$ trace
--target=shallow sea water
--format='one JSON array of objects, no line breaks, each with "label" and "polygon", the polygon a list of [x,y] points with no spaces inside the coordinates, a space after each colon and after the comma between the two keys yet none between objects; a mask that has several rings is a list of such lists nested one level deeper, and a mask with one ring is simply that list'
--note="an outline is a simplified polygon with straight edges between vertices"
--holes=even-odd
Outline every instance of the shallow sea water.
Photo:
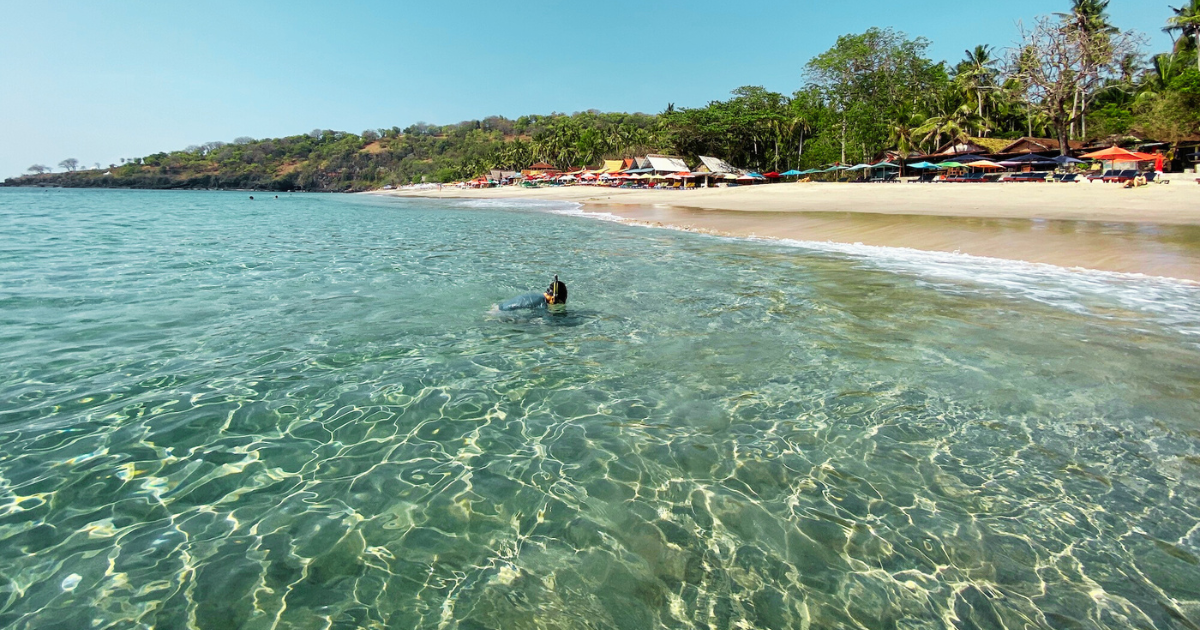
[{"label": "shallow sea water", "polygon": [[[0,190],[0,628],[1059,628],[1196,628],[1200,621],[1200,288],[1196,284],[881,248],[741,241],[592,221],[561,207],[392,200],[339,196],[182,192]],[[566,315],[497,313],[495,303],[546,284],[556,272],[570,285]]]}]

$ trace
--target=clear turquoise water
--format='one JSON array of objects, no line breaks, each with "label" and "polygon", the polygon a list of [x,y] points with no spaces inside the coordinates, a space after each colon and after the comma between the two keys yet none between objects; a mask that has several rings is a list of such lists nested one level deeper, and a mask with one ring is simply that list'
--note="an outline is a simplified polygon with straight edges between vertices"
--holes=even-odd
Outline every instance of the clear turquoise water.
[{"label": "clear turquoise water", "polygon": [[[658,628],[1195,628],[1200,617],[1200,292],[1195,285],[899,251],[744,242],[618,225],[531,208],[303,195],[250,201],[241,193],[0,190],[0,628]],[[491,307],[506,297],[544,286],[555,272],[571,286],[567,316],[500,316]]]}]

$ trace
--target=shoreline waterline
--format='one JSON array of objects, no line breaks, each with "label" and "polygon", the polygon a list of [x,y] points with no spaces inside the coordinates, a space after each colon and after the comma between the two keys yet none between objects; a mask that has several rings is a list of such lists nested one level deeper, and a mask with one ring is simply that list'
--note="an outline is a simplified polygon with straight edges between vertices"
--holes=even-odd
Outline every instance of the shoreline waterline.
[{"label": "shoreline waterline", "polygon": [[[944,186],[961,192],[977,204],[954,211],[944,207],[931,207],[928,212],[909,214],[869,211],[842,204],[825,210],[783,209],[766,204],[766,209],[753,209],[762,196],[745,194],[738,204],[724,197],[704,196],[704,192],[620,191],[608,196],[604,190],[566,189],[511,191],[504,189],[370,193],[399,198],[420,197],[535,203],[560,202],[578,204],[586,216],[605,217],[631,225],[677,229],[720,236],[920,250],[1050,265],[1059,267],[1200,281],[1200,211],[1172,205],[1175,215],[1164,221],[1139,221],[1127,208],[1122,216],[1119,208],[1099,209],[1088,218],[1076,208],[1040,216],[1005,205],[1005,201],[971,197],[982,189]],[[863,186],[871,194],[895,191],[902,195],[921,197],[936,185],[911,192],[901,186]],[[1173,198],[1186,197],[1181,185],[1169,193]],[[1026,195],[1037,185],[1028,185],[1016,192]],[[854,187],[846,185],[852,199],[859,195]],[[787,184],[761,188],[787,188]],[[907,208],[910,199],[899,205]]]}]

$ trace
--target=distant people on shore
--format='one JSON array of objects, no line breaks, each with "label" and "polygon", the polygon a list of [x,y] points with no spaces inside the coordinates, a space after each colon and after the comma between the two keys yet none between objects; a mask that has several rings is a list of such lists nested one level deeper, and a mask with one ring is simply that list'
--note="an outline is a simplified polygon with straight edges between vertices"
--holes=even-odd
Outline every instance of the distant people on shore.
[{"label": "distant people on shore", "polygon": [[1133,188],[1145,186],[1148,184],[1148,178],[1143,174],[1139,173],[1138,175],[1131,180],[1125,183],[1124,188]]}]

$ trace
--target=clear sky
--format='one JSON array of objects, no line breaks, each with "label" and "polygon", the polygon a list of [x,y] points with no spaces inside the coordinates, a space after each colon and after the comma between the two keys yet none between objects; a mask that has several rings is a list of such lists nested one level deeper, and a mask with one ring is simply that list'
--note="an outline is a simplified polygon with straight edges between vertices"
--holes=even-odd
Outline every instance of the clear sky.
[{"label": "clear sky", "polygon": [[[668,104],[695,106],[723,97],[740,85],[759,85],[788,94],[801,86],[803,64],[832,45],[838,36],[880,25],[930,39],[933,59],[958,61],[966,48],[982,43],[1008,48],[1018,37],[1017,21],[1066,9],[1070,0],[860,0],[745,3],[724,1],[486,2],[343,0],[336,2],[246,0],[189,2],[166,0],[56,1],[0,0],[0,178],[20,174],[34,162],[52,166],[71,156],[89,166],[215,140],[299,134],[316,128],[352,131],[425,122],[444,124],[486,116],[600,110],[658,112]],[[1179,0],[1113,0],[1109,11],[1116,25],[1148,35],[1150,51],[1166,50],[1171,40],[1159,30]]]}]

